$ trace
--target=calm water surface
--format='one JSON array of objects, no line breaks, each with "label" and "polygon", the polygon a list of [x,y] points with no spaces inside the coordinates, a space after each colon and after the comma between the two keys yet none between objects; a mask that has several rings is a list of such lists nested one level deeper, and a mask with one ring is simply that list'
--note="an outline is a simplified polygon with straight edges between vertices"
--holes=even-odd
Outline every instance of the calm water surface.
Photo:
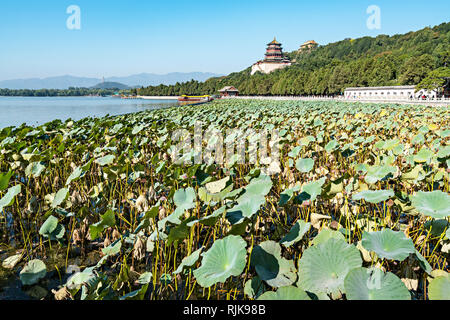
[{"label": "calm water surface", "polygon": [[118,115],[152,109],[164,108],[177,105],[177,100],[154,100],[124,99],[105,97],[106,98],[98,97],[0,97],[0,129],[9,126],[18,126],[24,123],[28,125],[35,126],[57,119],[64,121],[70,118],[74,120],[79,120],[86,117],[101,117],[107,115]]}]

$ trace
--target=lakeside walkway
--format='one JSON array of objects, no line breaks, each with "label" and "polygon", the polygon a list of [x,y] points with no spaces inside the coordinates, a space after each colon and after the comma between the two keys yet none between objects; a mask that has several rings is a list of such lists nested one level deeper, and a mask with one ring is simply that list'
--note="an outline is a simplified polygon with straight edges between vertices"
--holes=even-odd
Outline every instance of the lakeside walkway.
[{"label": "lakeside walkway", "polygon": [[450,99],[423,100],[413,99],[400,99],[396,100],[378,99],[367,100],[359,99],[346,99],[343,97],[312,96],[237,96],[235,97],[225,97],[222,99],[237,99],[248,100],[252,99],[257,100],[274,100],[297,101],[330,101],[349,102],[372,103],[388,103],[403,104],[407,105],[409,104],[431,106],[450,106]]},{"label": "lakeside walkway", "polygon": [[139,99],[150,100],[178,100],[179,96],[139,96],[139,95],[135,97]]}]

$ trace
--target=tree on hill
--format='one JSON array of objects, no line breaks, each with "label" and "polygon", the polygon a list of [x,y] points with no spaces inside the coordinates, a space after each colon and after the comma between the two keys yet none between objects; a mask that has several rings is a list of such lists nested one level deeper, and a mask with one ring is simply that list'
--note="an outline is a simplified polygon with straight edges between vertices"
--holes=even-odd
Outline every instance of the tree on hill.
[{"label": "tree on hill", "polygon": [[258,73],[250,75],[251,67],[224,77],[212,78],[204,82],[192,82],[178,83],[173,86],[152,86],[138,90],[139,95],[148,95],[215,94],[222,87],[232,85],[239,89],[242,95],[302,95],[341,94],[346,87],[361,86],[376,86],[409,84],[416,85],[428,77],[430,71],[450,65],[450,23],[444,23],[435,27],[393,36],[381,35],[374,38],[370,37],[365,37],[357,39],[348,39],[321,46],[310,52],[306,53],[291,52],[287,55],[296,62],[291,66],[267,75]]}]

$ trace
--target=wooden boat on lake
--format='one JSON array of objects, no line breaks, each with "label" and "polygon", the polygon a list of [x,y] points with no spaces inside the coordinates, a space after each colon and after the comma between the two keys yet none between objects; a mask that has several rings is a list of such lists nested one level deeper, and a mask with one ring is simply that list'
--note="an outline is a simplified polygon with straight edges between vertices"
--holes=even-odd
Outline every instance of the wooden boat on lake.
[{"label": "wooden boat on lake", "polygon": [[213,99],[212,97],[208,95],[200,96],[190,96],[184,95],[178,98],[179,105],[197,105],[206,103],[212,101]]}]

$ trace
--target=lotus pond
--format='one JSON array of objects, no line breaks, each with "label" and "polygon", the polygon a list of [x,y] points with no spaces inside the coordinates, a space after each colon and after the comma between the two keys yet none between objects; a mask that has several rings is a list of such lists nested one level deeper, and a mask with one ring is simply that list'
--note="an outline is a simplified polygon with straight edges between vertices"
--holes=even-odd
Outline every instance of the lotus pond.
[{"label": "lotus pond", "polygon": [[[449,193],[450,135],[448,107],[435,107],[330,102],[250,101],[228,100],[197,106],[148,111],[120,116],[61,122],[57,120],[38,127],[11,127],[0,130],[0,299],[78,299],[213,300],[273,299],[306,300],[312,299],[355,300],[367,299],[432,300],[450,299],[449,253],[450,247],[450,198]],[[262,158],[253,164],[233,161],[187,165],[170,159],[173,148],[172,133],[181,128],[192,132],[196,121],[219,130],[253,128],[278,133],[279,163],[269,163]]]}]

